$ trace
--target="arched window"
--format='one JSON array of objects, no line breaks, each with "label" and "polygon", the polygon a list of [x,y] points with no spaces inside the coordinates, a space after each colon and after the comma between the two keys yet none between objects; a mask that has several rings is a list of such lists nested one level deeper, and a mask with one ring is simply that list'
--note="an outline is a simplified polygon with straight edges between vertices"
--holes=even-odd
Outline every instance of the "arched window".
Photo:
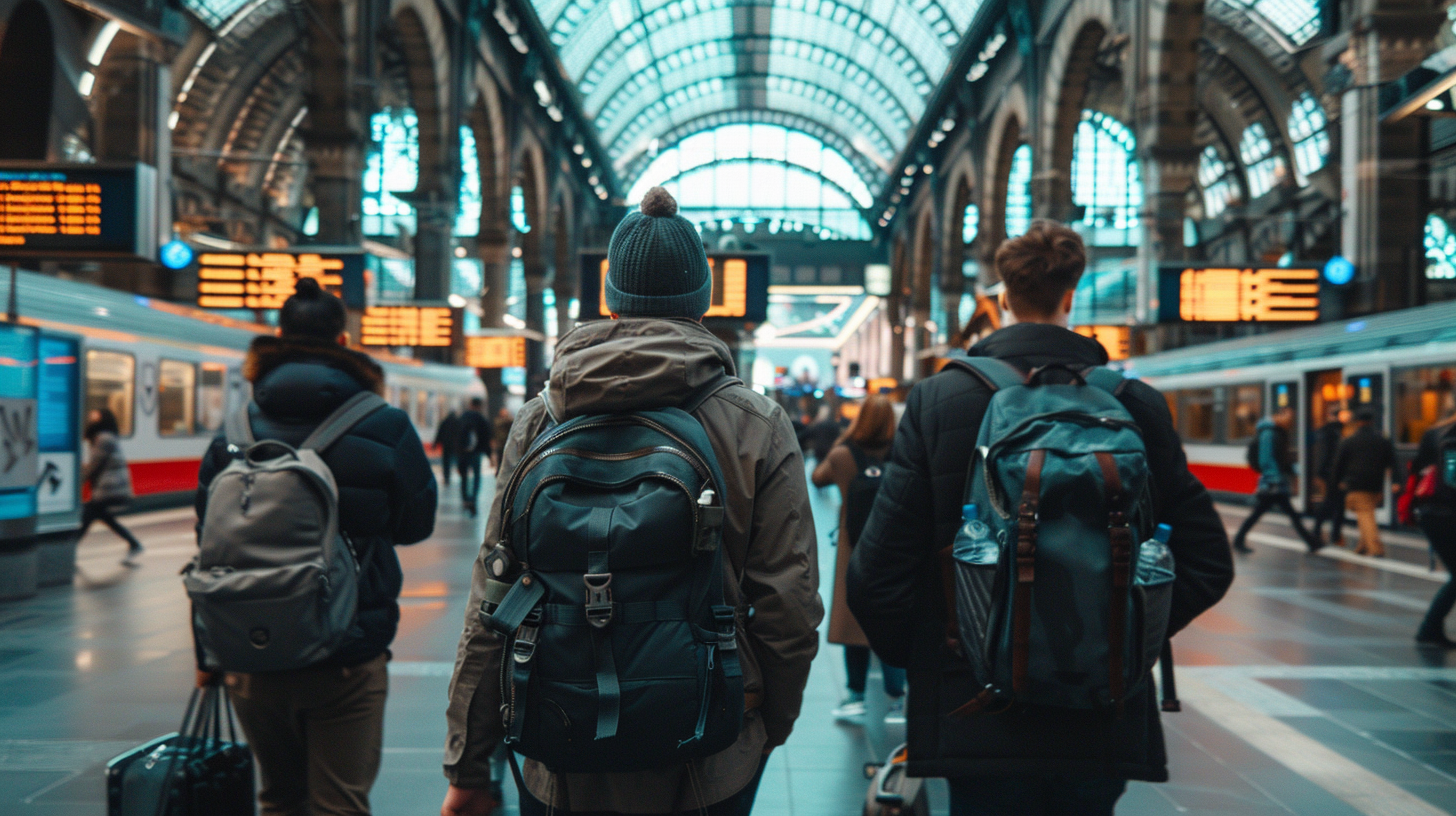
[{"label": "arched window", "polygon": [[1319,3],[1315,0],[1224,0],[1232,5],[1242,8],[1261,17],[1297,46],[1302,46],[1319,33],[1321,27]]},{"label": "arched window", "polygon": [[1261,122],[1254,122],[1246,127],[1240,140],[1239,150],[1249,188],[1250,199],[1256,199],[1272,190],[1285,175],[1285,167],[1283,158],[1277,154],[1265,128]]},{"label": "arched window", "polygon": [[776,232],[779,223],[790,222],[814,227],[821,237],[866,240],[872,236],[861,210],[874,202],[865,181],[842,154],[809,134],[770,124],[730,124],[696,133],[656,156],[632,187],[627,200],[637,202],[651,186],[663,185],[678,201],[682,216],[700,225],[739,221],[752,224],[767,220]]},{"label": "arched window", "polygon": [[455,235],[460,236],[478,236],[482,205],[482,195],[478,151],[473,129],[463,124],[460,128],[460,146],[461,152],[460,163],[461,173],[460,188]]},{"label": "arched window", "polygon": [[1022,235],[1028,228],[1032,219],[1032,205],[1031,184],[1033,167],[1031,146],[1023,143],[1014,150],[1010,165],[1005,210],[1006,236],[1010,238]]},{"label": "arched window", "polygon": [[1452,232],[1448,223],[1445,219],[1435,214],[1431,214],[1426,221],[1424,243],[1427,263],[1426,268],[1426,278],[1436,280],[1456,280],[1456,236]]},{"label": "arched window", "polygon": [[1198,174],[1204,205],[1204,217],[1211,219],[1220,216],[1228,207],[1239,199],[1239,190],[1237,180],[1233,177],[1231,165],[1223,159],[1215,145],[1207,145],[1200,155]]},{"label": "arched window", "polygon": [[419,166],[418,118],[412,108],[386,108],[371,117],[371,146],[366,158],[363,186],[363,230],[366,235],[384,236],[397,234],[401,228],[412,233],[415,229],[415,213],[410,205],[396,197],[393,193],[413,191],[417,186]]},{"label": "arched window", "polygon": [[1300,173],[1306,176],[1323,167],[1327,161],[1331,148],[1325,112],[1313,95],[1306,91],[1293,103],[1289,124],[1290,136],[1294,143],[1293,151],[1296,165]]},{"label": "arched window", "polygon": [[518,184],[512,187],[510,202],[511,210],[511,222],[515,230],[520,234],[528,233],[531,229],[527,214],[523,188]]},{"label": "arched window", "polygon": [[963,214],[962,237],[963,244],[968,245],[972,244],[978,235],[980,214],[978,205],[974,203],[968,203]]},{"label": "arched window", "polygon": [[1133,133],[1122,123],[1098,111],[1084,110],[1074,138],[1071,177],[1073,203],[1085,208],[1082,224],[1091,231],[1092,243],[1099,245],[1135,245],[1137,238],[1138,212],[1143,202],[1143,192],[1136,157],[1136,142]]}]

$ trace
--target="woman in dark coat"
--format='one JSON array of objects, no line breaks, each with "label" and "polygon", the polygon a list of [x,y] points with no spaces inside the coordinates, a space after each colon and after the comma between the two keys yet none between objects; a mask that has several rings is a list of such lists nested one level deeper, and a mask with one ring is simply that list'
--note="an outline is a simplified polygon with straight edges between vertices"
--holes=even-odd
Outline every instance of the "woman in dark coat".
[{"label": "woman in dark coat", "polygon": [[83,435],[88,447],[88,457],[82,474],[83,482],[90,488],[90,496],[83,506],[80,536],[84,536],[94,522],[101,521],[128,544],[128,552],[121,564],[128,566],[139,566],[138,559],[144,548],[132,533],[116,519],[115,513],[129,503],[133,496],[130,473],[120,447],[118,419],[110,409],[103,408],[91,411]]},{"label": "woman in dark coat", "polygon": [[[1408,484],[1412,489],[1426,476],[1431,476],[1435,487],[1435,494],[1414,503],[1414,518],[1428,539],[1432,550],[1441,561],[1449,576],[1456,576],[1456,491],[1446,485],[1442,476],[1441,447],[1443,442],[1456,435],[1456,412],[1427,430],[1422,437],[1416,457],[1410,465],[1411,480]],[[1415,637],[1419,644],[1456,649],[1456,644],[1445,633],[1445,620],[1456,603],[1456,577],[1451,577],[1436,593]],[[1434,469],[1430,474],[1425,473],[1429,467]]]},{"label": "woman in dark coat", "polygon": [[[884,459],[889,452],[895,431],[895,415],[891,402],[881,395],[870,395],[864,401],[851,425],[820,460],[812,475],[814,486],[837,485],[841,498],[833,595],[828,641],[845,647],[848,697],[832,714],[838,720],[861,723],[865,713],[865,691],[871,652],[866,637],[848,607],[845,597],[845,583],[850,554],[874,500],[874,492],[854,489],[854,481],[864,472],[867,484],[877,485]],[[882,664],[886,694],[892,699],[887,722],[903,722],[904,670]]]}]

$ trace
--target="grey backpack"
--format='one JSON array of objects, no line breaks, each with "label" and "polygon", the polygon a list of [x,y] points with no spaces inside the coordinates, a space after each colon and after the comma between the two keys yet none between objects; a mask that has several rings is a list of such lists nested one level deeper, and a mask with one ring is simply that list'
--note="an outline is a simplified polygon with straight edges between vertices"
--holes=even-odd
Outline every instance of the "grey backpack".
[{"label": "grey backpack", "polygon": [[355,624],[358,590],[358,561],[339,525],[337,484],[320,454],[362,420],[388,403],[367,391],[347,401],[317,427],[297,450],[278,440],[254,440],[245,406],[227,419],[226,434],[230,449],[242,453],[211,482],[199,536],[200,552],[183,571],[183,583],[192,602],[195,634],[209,661],[229,671],[250,672],[291,670],[317,663],[337,651]]}]

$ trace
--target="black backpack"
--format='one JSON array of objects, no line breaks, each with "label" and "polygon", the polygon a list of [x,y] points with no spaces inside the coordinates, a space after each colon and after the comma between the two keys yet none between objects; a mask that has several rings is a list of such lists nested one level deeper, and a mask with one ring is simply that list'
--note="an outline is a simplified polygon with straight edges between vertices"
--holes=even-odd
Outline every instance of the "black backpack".
[{"label": "black backpack", "polygon": [[1246,462],[1249,468],[1255,472],[1262,474],[1262,469],[1260,459],[1260,443],[1264,428],[1258,428],[1255,433],[1246,446]]},{"label": "black backpack", "polygon": [[846,439],[846,446],[854,457],[856,473],[843,500],[846,508],[845,525],[847,535],[846,541],[851,548],[858,542],[871,512],[883,479],[883,460],[869,455],[858,444]]},{"label": "black backpack", "polygon": [[557,772],[590,773],[632,772],[666,767],[723,751],[739,738],[744,710],[743,678],[738,658],[736,609],[726,604],[722,541],[724,479],[705,431],[691,413],[711,394],[740,381],[724,375],[678,407],[575,417],[542,433],[525,453],[503,495],[502,547],[522,568],[513,586],[484,622],[506,638],[502,675],[503,714],[507,745]]}]

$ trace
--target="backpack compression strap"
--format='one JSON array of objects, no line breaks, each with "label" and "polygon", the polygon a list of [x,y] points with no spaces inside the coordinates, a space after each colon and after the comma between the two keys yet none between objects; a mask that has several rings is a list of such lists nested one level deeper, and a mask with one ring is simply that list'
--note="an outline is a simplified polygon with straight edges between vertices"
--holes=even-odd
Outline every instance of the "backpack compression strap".
[{"label": "backpack compression strap", "polygon": [[1095,455],[1102,472],[1109,509],[1109,540],[1111,548],[1112,582],[1113,588],[1109,618],[1108,642],[1109,696],[1121,708],[1125,689],[1123,675],[1126,617],[1131,574],[1131,562],[1133,546],[1125,505],[1129,498],[1126,493],[1115,462],[1111,454],[1100,450]]},{"label": "backpack compression strap", "polygon": [[1046,456],[1045,449],[1036,449],[1030,452],[1021,500],[1018,510],[1016,557],[1016,589],[1014,595],[1013,615],[1012,682],[1014,695],[1021,697],[1029,691],[1029,658],[1031,634],[1031,592],[1035,579],[1035,561],[1041,478]]},{"label": "backpack compression strap", "polygon": [[301,444],[300,448],[322,452],[333,444],[359,422],[376,411],[389,405],[385,400],[372,392],[364,391],[356,395],[341,405],[329,416],[320,423]]}]

